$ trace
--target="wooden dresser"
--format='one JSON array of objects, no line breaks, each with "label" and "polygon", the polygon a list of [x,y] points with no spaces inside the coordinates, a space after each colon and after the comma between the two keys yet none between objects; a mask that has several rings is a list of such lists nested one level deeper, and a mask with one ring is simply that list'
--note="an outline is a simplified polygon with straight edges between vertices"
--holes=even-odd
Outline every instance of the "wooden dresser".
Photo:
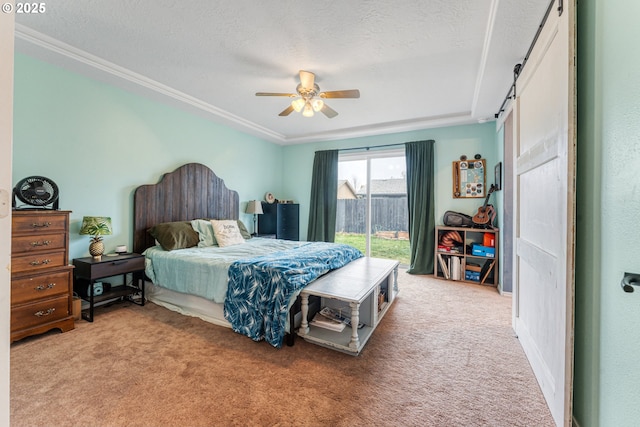
[{"label": "wooden dresser", "polygon": [[72,314],[72,274],[73,266],[69,266],[69,211],[49,210],[13,210],[12,215],[11,293],[11,342],[32,335],[43,333],[55,328],[65,332],[74,329],[74,320]]}]

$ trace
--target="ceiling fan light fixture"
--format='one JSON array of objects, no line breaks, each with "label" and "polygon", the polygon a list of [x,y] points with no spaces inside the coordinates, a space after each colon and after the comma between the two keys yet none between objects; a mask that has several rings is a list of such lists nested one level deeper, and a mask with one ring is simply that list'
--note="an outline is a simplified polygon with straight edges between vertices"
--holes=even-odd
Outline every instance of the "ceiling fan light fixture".
[{"label": "ceiling fan light fixture", "polygon": [[320,88],[315,82],[315,76],[312,72],[300,70],[299,75],[300,82],[296,87],[296,93],[272,92],[256,92],[256,96],[284,96],[294,98],[290,103],[291,104],[277,115],[282,116],[289,116],[293,111],[301,113],[305,117],[313,117],[315,113],[320,112],[329,118],[333,118],[339,114],[325,103],[322,99],[349,98],[360,98],[360,93],[358,89],[341,90],[320,92]]},{"label": "ceiling fan light fixture", "polygon": [[296,112],[300,112],[302,110],[306,103],[304,99],[300,98],[297,99],[291,102],[291,106],[293,107]]},{"label": "ceiling fan light fixture", "polygon": [[322,100],[318,99],[313,99],[311,102],[312,107],[315,112],[317,112],[321,111],[324,105],[324,103]]},{"label": "ceiling fan light fixture", "polygon": [[303,109],[302,114],[305,117],[313,117],[314,113],[313,107],[311,106],[310,102],[306,102]]}]

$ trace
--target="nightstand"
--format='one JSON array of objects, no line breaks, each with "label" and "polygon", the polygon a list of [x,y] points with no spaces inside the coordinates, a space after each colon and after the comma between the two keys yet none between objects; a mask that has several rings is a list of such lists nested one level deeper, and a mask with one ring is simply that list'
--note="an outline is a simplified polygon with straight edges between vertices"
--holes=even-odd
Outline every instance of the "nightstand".
[{"label": "nightstand", "polygon": [[[125,298],[134,303],[143,306],[145,301],[144,288],[144,281],[145,259],[144,255],[133,253],[114,256],[103,255],[100,260],[92,257],[78,258],[73,260],[74,270],[74,291],[79,294],[81,298],[89,302],[88,314],[83,311],[82,318],[93,323],[94,305],[104,301],[120,298],[124,300]],[[95,282],[102,278],[123,275],[123,284],[106,290],[101,295],[93,295],[92,290]],[[140,302],[136,302],[131,296],[140,293],[141,295]],[[127,284],[127,274],[132,274],[132,286]]]}]

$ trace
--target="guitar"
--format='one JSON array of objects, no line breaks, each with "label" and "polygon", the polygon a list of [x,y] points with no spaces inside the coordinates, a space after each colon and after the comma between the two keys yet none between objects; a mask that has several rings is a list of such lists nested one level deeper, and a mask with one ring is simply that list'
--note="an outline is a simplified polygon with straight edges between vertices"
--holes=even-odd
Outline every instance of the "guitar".
[{"label": "guitar", "polygon": [[491,185],[490,189],[486,197],[484,204],[479,208],[477,213],[472,217],[472,221],[476,224],[481,225],[487,225],[493,227],[493,223],[496,214],[494,206],[488,204],[488,201],[492,192],[496,190],[496,186]]}]

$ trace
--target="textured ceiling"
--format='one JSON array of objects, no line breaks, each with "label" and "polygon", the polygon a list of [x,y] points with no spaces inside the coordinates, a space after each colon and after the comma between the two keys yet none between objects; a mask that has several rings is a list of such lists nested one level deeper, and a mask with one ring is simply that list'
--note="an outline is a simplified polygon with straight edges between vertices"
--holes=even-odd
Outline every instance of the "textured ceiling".
[{"label": "textured ceiling", "polygon": [[[220,2],[189,0],[49,0],[44,14],[16,14],[16,50],[156,100],[183,108],[242,131],[283,145],[467,123],[494,118],[512,83],[514,65],[523,61],[550,0],[430,0],[372,1],[242,0]],[[255,92],[295,92],[299,69],[313,71],[321,90],[360,89],[360,99],[330,99],[326,103],[340,114],[331,120],[320,113],[309,119],[296,112],[287,117],[277,116],[291,101],[283,97],[255,97]]]}]

